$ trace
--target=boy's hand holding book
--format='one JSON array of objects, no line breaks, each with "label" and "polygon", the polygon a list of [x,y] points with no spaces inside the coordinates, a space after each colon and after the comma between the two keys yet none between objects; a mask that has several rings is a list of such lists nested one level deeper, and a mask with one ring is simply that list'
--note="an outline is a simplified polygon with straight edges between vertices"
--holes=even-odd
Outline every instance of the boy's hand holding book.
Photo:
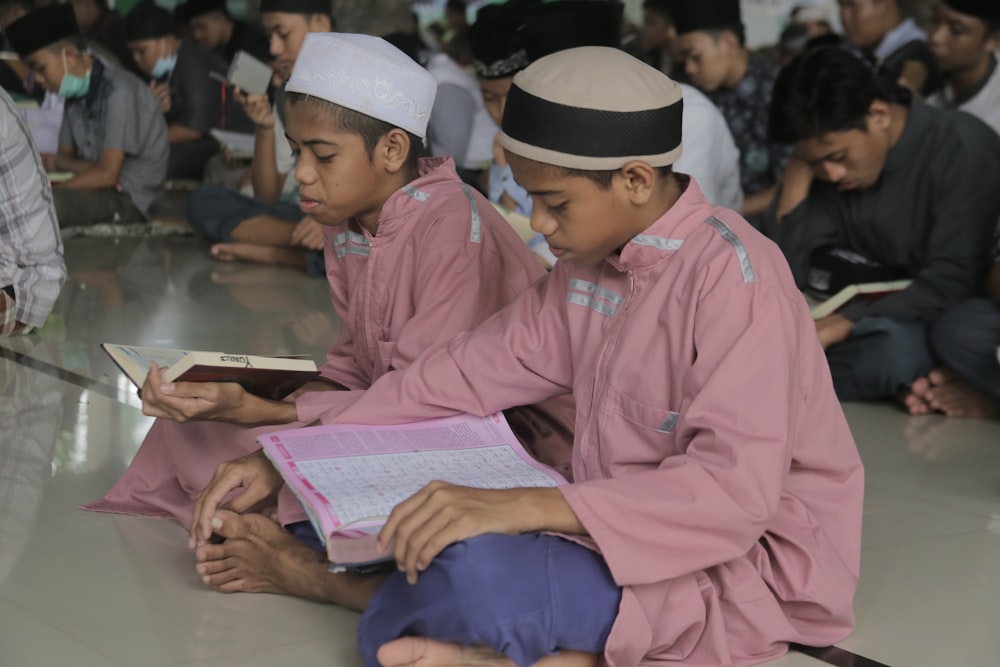
[{"label": "boy's hand holding book", "polygon": [[249,427],[270,424],[292,423],[298,418],[294,402],[272,401],[252,395],[236,382],[164,382],[159,368],[153,364],[142,387],[143,414],[178,422],[199,421],[220,421]]},{"label": "boy's hand holding book", "polygon": [[194,548],[208,542],[212,535],[217,511],[222,505],[223,500],[233,491],[241,488],[243,492],[233,498],[225,507],[237,513],[244,513],[276,501],[278,492],[284,484],[283,478],[261,449],[251,454],[238,459],[221,463],[207,486],[196,496],[190,531],[189,547]]},{"label": "boy's hand holding book", "polygon": [[842,315],[834,313],[815,321],[818,337],[824,350],[847,339],[853,328],[855,323]]}]

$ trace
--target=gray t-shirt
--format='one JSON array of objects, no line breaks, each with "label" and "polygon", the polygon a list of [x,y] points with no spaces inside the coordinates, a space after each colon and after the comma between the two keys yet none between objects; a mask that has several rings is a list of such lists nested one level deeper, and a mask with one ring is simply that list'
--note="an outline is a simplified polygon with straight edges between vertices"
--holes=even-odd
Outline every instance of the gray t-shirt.
[{"label": "gray t-shirt", "polygon": [[103,63],[94,58],[89,91],[84,97],[66,100],[59,144],[61,148],[71,148],[80,159],[98,163],[105,149],[124,150],[125,156],[120,178],[123,190],[129,194],[137,208],[145,215],[165,182],[169,150],[166,125],[163,114],[148,87],[136,76],[124,70]]}]

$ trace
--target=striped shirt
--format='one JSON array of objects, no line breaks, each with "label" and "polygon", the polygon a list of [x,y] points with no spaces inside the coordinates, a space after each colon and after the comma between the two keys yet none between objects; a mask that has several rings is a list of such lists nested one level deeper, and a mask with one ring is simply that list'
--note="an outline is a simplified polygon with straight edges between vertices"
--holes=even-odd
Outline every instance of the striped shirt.
[{"label": "striped shirt", "polygon": [[0,90],[0,225],[0,288],[13,287],[16,300],[15,317],[18,322],[37,327],[44,324],[55,303],[66,275],[66,270],[62,255],[63,249],[49,181],[38,154],[31,140],[29,131],[13,101],[4,91]]}]

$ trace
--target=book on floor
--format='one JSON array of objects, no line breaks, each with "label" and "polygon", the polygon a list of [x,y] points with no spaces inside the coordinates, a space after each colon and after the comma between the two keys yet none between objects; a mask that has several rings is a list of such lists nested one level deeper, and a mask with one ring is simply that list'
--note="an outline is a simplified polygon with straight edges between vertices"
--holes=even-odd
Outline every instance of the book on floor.
[{"label": "book on floor", "polygon": [[858,300],[864,300],[875,301],[889,294],[904,290],[911,284],[911,280],[898,280],[894,281],[863,283],[849,285],[843,288],[833,295],[817,303],[815,300],[810,301],[811,314],[813,319],[817,320],[832,314],[849,304]]},{"label": "book on floor", "polygon": [[231,158],[238,159],[252,159],[254,154],[255,144],[255,135],[251,133],[236,132],[212,128],[210,133],[218,142],[226,148]]},{"label": "book on floor", "polygon": [[559,473],[534,460],[519,443],[501,412],[484,417],[462,415],[401,425],[377,426],[342,424],[293,429],[262,435],[257,441],[303,505],[314,528],[326,545],[331,571],[360,570],[391,560],[391,556],[377,551],[375,539],[395,506],[435,480],[464,486],[488,489],[559,486],[568,483]]},{"label": "book on floor", "polygon": [[105,343],[100,346],[122,371],[139,389],[143,386],[151,363],[163,368],[163,379],[168,382],[237,382],[249,392],[265,398],[280,400],[306,383],[318,377],[318,368],[313,360],[300,356],[295,357],[265,356],[134,346]]}]

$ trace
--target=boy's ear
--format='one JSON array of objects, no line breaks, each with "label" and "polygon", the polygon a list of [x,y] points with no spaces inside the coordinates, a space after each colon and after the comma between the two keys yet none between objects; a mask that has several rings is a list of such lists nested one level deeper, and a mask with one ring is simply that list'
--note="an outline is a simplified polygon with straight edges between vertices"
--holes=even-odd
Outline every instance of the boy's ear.
[{"label": "boy's ear", "polygon": [[636,160],[627,163],[619,170],[620,182],[626,193],[631,204],[638,206],[647,204],[656,190],[659,176],[656,168],[643,161]]},{"label": "boy's ear", "polygon": [[395,173],[402,169],[407,162],[410,151],[416,149],[411,144],[409,135],[400,128],[393,128],[380,140],[377,148],[385,169],[391,173]]}]

